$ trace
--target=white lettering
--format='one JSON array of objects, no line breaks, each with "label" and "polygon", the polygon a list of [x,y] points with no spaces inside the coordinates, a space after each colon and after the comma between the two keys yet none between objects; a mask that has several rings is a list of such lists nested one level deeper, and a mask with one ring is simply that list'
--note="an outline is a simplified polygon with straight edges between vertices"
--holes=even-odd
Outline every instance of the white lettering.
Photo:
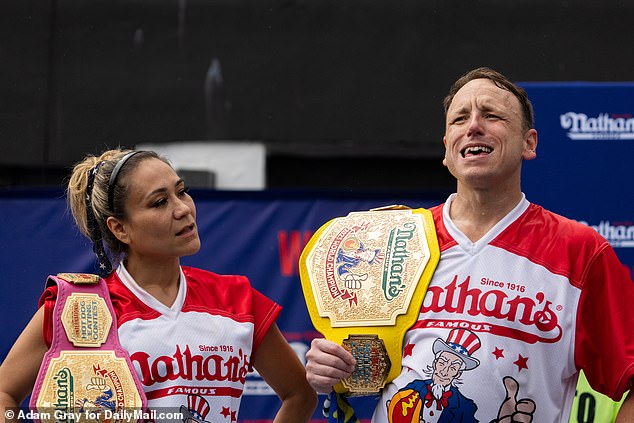
[{"label": "white lettering", "polygon": [[609,220],[602,220],[597,226],[584,221],[579,222],[594,229],[614,247],[630,248],[634,247],[634,225],[630,224],[626,225],[622,224],[613,225]]},{"label": "white lettering", "polygon": [[621,115],[611,115],[607,113],[602,113],[595,117],[588,117],[585,113],[568,112],[560,116],[560,124],[562,128],[568,130],[567,136],[574,140],[607,139],[621,139],[634,140],[634,119],[631,114]]}]

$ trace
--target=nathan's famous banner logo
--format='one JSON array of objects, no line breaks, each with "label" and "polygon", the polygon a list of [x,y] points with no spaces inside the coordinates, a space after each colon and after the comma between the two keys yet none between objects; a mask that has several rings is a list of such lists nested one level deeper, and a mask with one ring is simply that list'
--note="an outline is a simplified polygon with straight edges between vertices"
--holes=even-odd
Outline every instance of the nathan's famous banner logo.
[{"label": "nathan's famous banner logo", "polygon": [[567,131],[567,136],[573,140],[600,140],[611,139],[634,140],[634,118],[631,113],[601,113],[596,116],[589,116],[583,113],[572,112],[568,112],[560,116],[560,124],[563,129]]},{"label": "nathan's famous banner logo", "polygon": [[609,242],[612,247],[617,248],[634,248],[634,225],[631,221],[621,222],[612,222],[608,220],[602,220],[597,224],[592,224],[585,221],[581,221],[579,222],[591,227],[595,230],[604,238]]}]

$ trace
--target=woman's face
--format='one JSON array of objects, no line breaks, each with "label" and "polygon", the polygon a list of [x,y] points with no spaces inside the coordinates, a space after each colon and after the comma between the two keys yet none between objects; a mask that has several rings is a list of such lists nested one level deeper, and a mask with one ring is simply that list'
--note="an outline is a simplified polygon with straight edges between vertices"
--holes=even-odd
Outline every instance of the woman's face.
[{"label": "woman's face", "polygon": [[140,162],[136,168],[127,175],[128,195],[125,204],[125,218],[121,220],[121,241],[128,245],[128,260],[135,258],[155,260],[175,258],[195,254],[200,248],[200,241],[196,224],[196,210],[194,202],[187,192],[184,182],[168,164],[156,158],[149,158]]}]

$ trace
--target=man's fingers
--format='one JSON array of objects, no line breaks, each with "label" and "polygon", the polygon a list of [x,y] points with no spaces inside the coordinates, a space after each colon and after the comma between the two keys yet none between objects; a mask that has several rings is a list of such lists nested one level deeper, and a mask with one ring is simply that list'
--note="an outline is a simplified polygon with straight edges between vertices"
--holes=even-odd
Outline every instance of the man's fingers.
[{"label": "man's fingers", "polygon": [[328,393],[337,382],[350,376],[354,369],[355,361],[353,356],[341,346],[333,342],[320,338],[313,340],[310,350],[306,354],[306,378],[310,385],[317,391],[321,393]]},{"label": "man's fingers", "polygon": [[326,356],[320,356],[319,360],[307,360],[306,367],[307,377],[313,376],[332,379],[335,383],[342,379],[346,378],[351,375],[354,370],[354,366],[347,364],[335,356],[330,355]]},{"label": "man's fingers", "polygon": [[306,372],[306,378],[308,382],[317,392],[322,393],[329,393],[334,385],[338,383],[341,379],[347,376],[329,376],[322,373]]},{"label": "man's fingers", "polygon": [[324,393],[329,393],[334,385],[338,383],[342,379],[349,377],[351,373],[351,371],[346,370],[331,366],[324,365],[308,361],[306,368],[306,378],[309,383],[317,392]]},{"label": "man's fingers", "polygon": [[314,361],[321,364],[333,366],[352,371],[356,363],[356,361],[350,352],[349,352],[340,345],[322,338],[315,338],[311,343],[311,348],[306,354],[307,361]]}]

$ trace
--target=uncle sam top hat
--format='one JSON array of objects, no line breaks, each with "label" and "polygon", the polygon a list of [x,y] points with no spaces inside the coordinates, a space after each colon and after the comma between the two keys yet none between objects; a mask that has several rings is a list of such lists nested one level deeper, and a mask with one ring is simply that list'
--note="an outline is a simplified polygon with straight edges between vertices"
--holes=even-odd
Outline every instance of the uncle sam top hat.
[{"label": "uncle sam top hat", "polygon": [[478,359],[471,356],[481,345],[479,338],[472,332],[466,329],[452,329],[447,338],[447,342],[438,337],[434,342],[432,349],[435,355],[443,351],[447,351],[457,355],[465,362],[465,370],[470,370],[476,368],[480,363]]},{"label": "uncle sam top hat", "polygon": [[189,419],[194,420],[201,423],[211,423],[205,420],[205,419],[210,410],[209,404],[205,398],[199,395],[193,395],[191,394],[187,396],[188,406],[181,405],[180,410],[182,417],[183,421],[187,421]]}]

